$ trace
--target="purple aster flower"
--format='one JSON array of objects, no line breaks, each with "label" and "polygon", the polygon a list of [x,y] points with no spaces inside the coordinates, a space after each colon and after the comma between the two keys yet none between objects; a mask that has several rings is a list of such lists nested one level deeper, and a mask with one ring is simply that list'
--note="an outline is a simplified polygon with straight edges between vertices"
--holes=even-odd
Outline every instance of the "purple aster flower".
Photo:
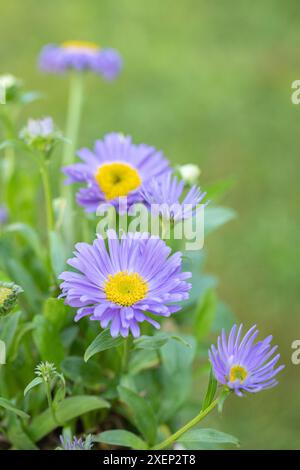
[{"label": "purple aster flower", "polygon": [[77,202],[84,207],[87,212],[92,212],[96,211],[100,204],[108,202],[117,205],[120,197],[127,197],[127,201],[129,206],[134,203],[142,201],[140,189],[152,179],[161,176],[162,174],[170,172],[169,163],[164,157],[162,152],[158,151],[154,148],[144,144],[136,145],[132,143],[131,137],[116,133],[110,133],[105,136],[103,140],[96,140],[93,152],[85,147],[77,152],[78,156],[82,159],[83,163],[77,163],[63,168],[64,173],[69,177],[65,183],[87,183],[87,188],[81,188],[77,194]]},{"label": "purple aster flower", "polygon": [[154,213],[155,211],[166,219],[171,219],[175,221],[189,218],[195,215],[197,207],[205,196],[207,193],[201,193],[200,189],[195,185],[191,187],[187,194],[183,196],[185,184],[183,180],[178,181],[177,176],[174,177],[170,174],[166,174],[157,180],[153,179],[141,190],[141,195],[150,208],[151,206]]},{"label": "purple aster flower", "polygon": [[272,357],[278,346],[271,347],[272,335],[262,341],[254,342],[259,333],[255,324],[241,339],[242,324],[237,330],[237,325],[233,325],[227,340],[224,329],[218,339],[218,347],[212,346],[209,352],[209,356],[215,376],[218,382],[227,386],[234,391],[237,395],[242,396],[244,391],[254,393],[266,389],[274,387],[278,382],[274,379],[278,372],[284,368],[284,366],[275,367],[280,357],[280,353]]},{"label": "purple aster flower", "polygon": [[90,319],[99,321],[102,328],[110,327],[112,337],[120,336],[127,337],[130,331],[137,338],[140,334],[139,323],[146,321],[159,329],[159,323],[150,316],[159,317],[168,317],[182,308],[177,303],[188,298],[191,285],[185,281],[192,275],[187,272],[182,272],[181,253],[178,252],[170,256],[171,250],[162,239],[143,233],[128,233],[118,240],[116,234],[113,230],[108,230],[108,251],[101,235],[90,245],[86,243],[77,243],[75,257],[68,260],[68,264],[80,272],[63,272],[59,277],[64,281],[61,285],[62,292],[61,297],[66,297],[66,304],[78,308],[75,322],[85,316],[90,316]]},{"label": "purple aster flower", "polygon": [[84,440],[81,438],[77,438],[75,435],[72,440],[65,438],[61,435],[60,438],[61,445],[62,447],[58,449],[65,450],[91,450],[93,446],[93,440],[91,435],[88,435]]},{"label": "purple aster flower", "polygon": [[41,70],[50,73],[63,73],[70,69],[74,69],[80,71],[87,70],[91,70],[101,75],[107,80],[112,80],[116,78],[120,72],[122,67],[122,60],[119,54],[116,50],[108,48],[102,49],[96,44],[86,41],[67,41],[59,45],[50,44],[44,47],[41,52],[39,59],[39,65]]}]

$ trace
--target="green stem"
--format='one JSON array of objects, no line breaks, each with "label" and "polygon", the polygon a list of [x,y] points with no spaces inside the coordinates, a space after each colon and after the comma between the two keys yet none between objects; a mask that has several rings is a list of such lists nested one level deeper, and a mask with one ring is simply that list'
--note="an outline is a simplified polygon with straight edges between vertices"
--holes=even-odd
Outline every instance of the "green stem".
[{"label": "green stem", "polygon": [[[83,97],[83,74],[80,72],[74,72],[71,76],[70,85],[68,109],[67,113],[66,136],[67,141],[64,146],[63,155],[63,166],[73,164],[77,145],[77,138],[79,129],[82,105]],[[66,238],[70,245],[73,243],[74,233],[74,212],[73,214],[74,197],[72,185],[66,186],[62,181],[61,193],[66,199],[66,214],[63,227]]]},{"label": "green stem", "polygon": [[215,408],[219,401],[221,396],[220,396],[212,402],[205,410],[201,410],[199,414],[185,425],[165,440],[158,444],[154,446],[151,450],[160,450],[170,446],[173,442],[177,441],[181,436],[196,425],[202,420]]},{"label": "green stem", "polygon": [[126,374],[128,366],[129,356],[130,348],[129,337],[128,337],[124,339],[123,348],[122,365],[122,369],[121,367],[122,374]]},{"label": "green stem", "polygon": [[47,232],[49,247],[50,249],[50,234],[54,229],[54,221],[52,203],[52,199],[51,188],[49,180],[49,173],[48,168],[49,162],[45,160],[44,155],[41,155],[40,171],[42,180],[44,195],[46,212],[47,226]]},{"label": "green stem", "polygon": [[47,399],[49,408],[54,421],[57,425],[60,425],[56,417],[55,411],[53,406],[53,402],[51,392],[51,388],[50,384],[48,380],[44,380],[46,391]]}]

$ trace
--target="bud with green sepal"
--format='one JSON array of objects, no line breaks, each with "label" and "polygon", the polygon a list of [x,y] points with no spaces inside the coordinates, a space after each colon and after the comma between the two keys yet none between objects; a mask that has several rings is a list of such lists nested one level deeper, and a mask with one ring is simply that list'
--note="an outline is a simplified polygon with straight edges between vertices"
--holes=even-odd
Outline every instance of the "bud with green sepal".
[{"label": "bud with green sepal", "polygon": [[18,295],[23,292],[23,289],[19,286],[13,283],[0,281],[0,316],[5,315],[11,312],[15,306],[17,301]]}]

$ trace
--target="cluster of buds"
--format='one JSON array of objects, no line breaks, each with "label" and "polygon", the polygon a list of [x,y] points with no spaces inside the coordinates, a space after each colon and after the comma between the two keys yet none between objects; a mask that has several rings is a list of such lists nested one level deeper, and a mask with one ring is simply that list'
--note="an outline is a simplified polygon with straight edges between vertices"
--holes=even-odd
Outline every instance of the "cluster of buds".
[{"label": "cluster of buds", "polygon": [[23,292],[23,289],[19,286],[13,283],[5,282],[1,282],[0,280],[0,316],[5,315],[11,312],[15,306],[16,304],[18,295]]},{"label": "cluster of buds", "polygon": [[55,377],[57,373],[55,365],[46,361],[47,362],[42,362],[37,365],[35,369],[35,374],[39,377],[41,377],[44,381],[45,382],[50,382],[51,379]]}]

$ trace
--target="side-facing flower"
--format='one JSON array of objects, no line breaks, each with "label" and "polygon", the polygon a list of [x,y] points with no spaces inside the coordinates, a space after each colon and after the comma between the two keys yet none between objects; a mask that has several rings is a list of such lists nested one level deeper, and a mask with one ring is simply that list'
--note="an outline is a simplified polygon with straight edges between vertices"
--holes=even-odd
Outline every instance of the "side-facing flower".
[{"label": "side-facing flower", "polygon": [[255,342],[259,332],[255,325],[241,338],[242,325],[238,328],[235,324],[231,330],[227,339],[224,329],[218,339],[218,344],[217,348],[212,344],[209,356],[214,374],[218,382],[232,389],[237,395],[242,396],[244,392],[254,393],[266,389],[271,388],[277,385],[276,376],[284,367],[283,365],[275,367],[280,357],[280,353],[274,356],[277,346],[271,347],[272,336],[269,336],[262,341]]},{"label": "side-facing flower", "polygon": [[7,282],[1,282],[0,280],[0,316],[3,315],[10,313],[16,304],[17,300],[19,294],[23,292],[23,289],[19,286],[13,283]]},{"label": "side-facing flower", "polygon": [[66,41],[59,45],[51,44],[44,47],[40,53],[39,62],[40,69],[46,72],[60,74],[72,69],[80,71],[90,70],[95,72],[107,80],[113,80],[118,76],[122,68],[122,60],[120,55],[116,50],[109,48],[100,48],[97,44],[86,41]]},{"label": "side-facing flower", "polygon": [[117,205],[119,198],[126,196],[129,205],[142,201],[140,190],[152,179],[170,172],[169,164],[162,152],[145,144],[136,145],[132,143],[131,137],[116,133],[106,134],[103,140],[96,140],[93,152],[85,147],[77,152],[79,157],[83,160],[83,163],[77,163],[63,168],[64,173],[68,176],[66,183],[87,183],[87,188],[81,188],[77,194],[77,202],[84,207],[87,212],[95,212],[101,203],[109,203]]},{"label": "side-facing flower", "polygon": [[93,439],[92,435],[87,435],[85,439],[81,438],[82,437],[78,438],[75,436],[71,439],[66,438],[61,435],[60,437],[61,447],[58,448],[58,450],[91,450],[93,446]]},{"label": "side-facing flower", "polygon": [[75,319],[77,321],[83,317],[89,315],[90,319],[99,321],[103,329],[110,325],[111,336],[115,337],[119,335],[127,337],[130,331],[137,338],[140,334],[139,322],[147,321],[159,329],[160,324],[151,317],[168,317],[182,308],[177,303],[188,298],[191,285],[185,281],[192,275],[187,272],[182,272],[182,266],[181,253],[171,254],[171,249],[160,239],[147,234],[135,233],[128,233],[118,240],[115,232],[111,230],[108,233],[108,251],[101,235],[90,245],[86,243],[77,243],[75,257],[68,260],[68,264],[80,272],[63,272],[59,277],[64,281],[61,285],[62,297],[66,297],[67,304],[78,309]]},{"label": "side-facing flower", "polygon": [[153,212],[157,212],[156,216],[160,214],[165,219],[170,219],[176,221],[189,218],[193,216],[198,206],[207,193],[201,193],[200,189],[196,186],[192,186],[184,197],[183,193],[185,184],[183,180],[179,181],[177,177],[170,174],[167,174],[156,180],[152,180],[141,189],[141,195],[146,202],[148,206],[152,208]]},{"label": "side-facing flower", "polygon": [[56,127],[51,117],[47,117],[35,120],[33,119],[29,119],[27,124],[20,132],[19,137],[26,145],[34,150],[42,152],[48,153],[52,150],[54,146],[58,141],[62,140],[62,134]]}]

